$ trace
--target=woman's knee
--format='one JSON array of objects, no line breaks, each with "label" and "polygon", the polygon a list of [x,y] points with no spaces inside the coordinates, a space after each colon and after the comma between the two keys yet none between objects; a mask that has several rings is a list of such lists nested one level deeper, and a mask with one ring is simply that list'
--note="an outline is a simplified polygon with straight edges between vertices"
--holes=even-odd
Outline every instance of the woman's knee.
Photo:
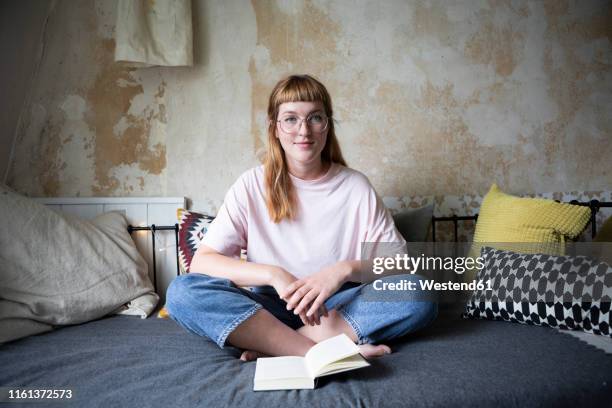
[{"label": "woman's knee", "polygon": [[402,337],[406,335],[423,329],[433,322],[437,316],[438,309],[436,304],[438,303],[426,301],[406,302],[402,307],[403,310],[402,317],[386,328],[385,328],[383,336],[388,339]]},{"label": "woman's knee", "polygon": [[166,293],[166,307],[170,316],[175,316],[180,313],[183,309],[195,306],[196,302],[201,301],[212,294],[210,292],[219,290],[219,288],[231,285],[230,281],[201,274],[192,273],[178,276],[170,283]]},{"label": "woman's knee", "polygon": [[430,324],[437,317],[438,311],[438,306],[436,302],[428,301],[422,301],[418,302],[414,302],[411,306],[411,312],[409,318],[412,320],[416,330],[423,328]]},{"label": "woman's knee", "polygon": [[181,308],[180,305],[189,294],[192,280],[189,274],[181,275],[172,280],[166,291],[166,308],[168,312],[171,316],[175,316],[177,312],[179,312]]}]

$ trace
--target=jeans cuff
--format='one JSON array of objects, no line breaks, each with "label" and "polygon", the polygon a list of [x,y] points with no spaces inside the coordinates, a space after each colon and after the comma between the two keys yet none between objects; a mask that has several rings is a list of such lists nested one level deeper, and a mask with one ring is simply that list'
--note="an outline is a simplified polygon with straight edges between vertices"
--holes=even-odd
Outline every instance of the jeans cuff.
[{"label": "jeans cuff", "polygon": [[358,344],[365,344],[371,342],[369,338],[363,336],[362,331],[359,325],[350,315],[350,314],[343,309],[337,309],[337,310],[348,324],[350,325],[356,334],[358,339]]},{"label": "jeans cuff", "polygon": [[237,318],[226,328],[223,331],[216,341],[217,345],[221,348],[224,348],[225,343],[230,333],[235,330],[237,326],[238,326],[249,318],[259,310],[262,309],[262,305],[258,304],[254,304],[252,308]]}]

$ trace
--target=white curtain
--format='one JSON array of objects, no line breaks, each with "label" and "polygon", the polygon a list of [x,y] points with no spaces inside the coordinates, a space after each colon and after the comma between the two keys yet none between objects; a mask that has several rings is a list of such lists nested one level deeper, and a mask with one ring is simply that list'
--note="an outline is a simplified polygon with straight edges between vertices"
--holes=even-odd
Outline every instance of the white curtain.
[{"label": "white curtain", "polygon": [[126,65],[139,67],[158,66],[193,66],[192,21],[191,0],[117,0],[117,8],[115,61]]}]

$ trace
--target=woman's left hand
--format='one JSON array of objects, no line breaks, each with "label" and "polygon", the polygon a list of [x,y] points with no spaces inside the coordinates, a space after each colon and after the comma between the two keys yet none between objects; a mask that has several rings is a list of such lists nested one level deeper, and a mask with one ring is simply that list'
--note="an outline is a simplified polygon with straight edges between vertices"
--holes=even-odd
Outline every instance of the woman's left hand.
[{"label": "woman's left hand", "polygon": [[336,262],[338,263],[325,267],[318,272],[306,278],[299,279],[288,285],[280,296],[287,302],[287,310],[295,309],[293,313],[298,314],[305,310],[308,318],[314,314],[322,307],[325,313],[324,302],[341,287],[349,273],[350,266],[344,262]]}]

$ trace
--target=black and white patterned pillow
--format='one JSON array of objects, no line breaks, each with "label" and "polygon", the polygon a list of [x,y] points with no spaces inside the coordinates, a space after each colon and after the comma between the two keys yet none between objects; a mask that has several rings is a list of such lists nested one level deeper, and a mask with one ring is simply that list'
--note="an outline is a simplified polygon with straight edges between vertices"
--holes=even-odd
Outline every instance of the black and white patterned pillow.
[{"label": "black and white patterned pillow", "polygon": [[491,290],[475,290],[468,302],[463,317],[500,320],[578,330],[612,337],[610,305],[612,294],[612,266],[584,256],[557,256],[541,254],[522,254],[483,246],[480,256],[484,258],[484,266],[477,275],[477,280],[485,283],[490,280]]}]

